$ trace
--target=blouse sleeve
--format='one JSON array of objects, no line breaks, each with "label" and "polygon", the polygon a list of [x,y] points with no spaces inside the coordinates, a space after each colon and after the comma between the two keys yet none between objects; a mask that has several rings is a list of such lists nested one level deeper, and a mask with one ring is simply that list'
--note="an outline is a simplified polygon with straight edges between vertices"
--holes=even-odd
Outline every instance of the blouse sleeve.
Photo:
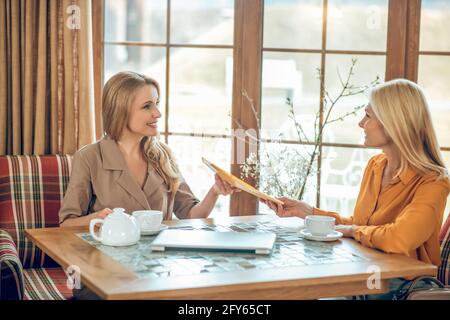
[{"label": "blouse sleeve", "polygon": [[418,187],[410,204],[404,208],[396,220],[388,224],[376,226],[362,226],[356,227],[354,235],[355,239],[367,247],[376,248],[388,253],[398,253],[407,255],[411,251],[416,249],[430,238],[434,231],[439,228],[439,224],[442,219],[443,212],[449,191],[449,187],[447,181],[430,181]]},{"label": "blouse sleeve", "polygon": [[347,225],[352,225],[353,223],[353,216],[347,217],[345,217],[337,213],[323,210],[317,208],[313,208],[313,213],[314,215],[318,215],[334,217],[336,220],[336,224]]}]

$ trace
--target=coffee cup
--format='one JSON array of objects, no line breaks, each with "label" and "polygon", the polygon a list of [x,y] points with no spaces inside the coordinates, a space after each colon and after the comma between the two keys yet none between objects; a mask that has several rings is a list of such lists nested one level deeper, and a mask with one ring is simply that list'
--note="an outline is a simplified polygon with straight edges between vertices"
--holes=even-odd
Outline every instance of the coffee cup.
[{"label": "coffee cup", "polygon": [[161,223],[163,219],[163,214],[161,211],[155,210],[141,210],[139,211],[133,211],[132,215],[137,221],[141,231],[155,231],[159,229],[161,225]]},{"label": "coffee cup", "polygon": [[312,216],[307,216],[305,220],[305,225],[308,231],[314,236],[325,236],[329,234],[335,230],[335,219],[334,217],[322,216],[310,215]]}]

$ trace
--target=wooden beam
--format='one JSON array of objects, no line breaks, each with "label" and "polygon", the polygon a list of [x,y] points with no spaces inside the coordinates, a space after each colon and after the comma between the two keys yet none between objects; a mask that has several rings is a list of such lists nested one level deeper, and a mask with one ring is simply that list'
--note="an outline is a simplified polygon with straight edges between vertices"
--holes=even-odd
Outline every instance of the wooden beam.
[{"label": "wooden beam", "polygon": [[387,38],[387,49],[386,68],[385,81],[397,78],[404,78],[405,76],[406,59],[405,55],[407,44],[407,33],[408,7],[408,0],[390,0],[389,3]]},{"label": "wooden beam", "polygon": [[408,12],[407,35],[406,59],[405,64],[405,78],[406,78],[412,81],[417,82],[418,74],[419,54],[420,38],[420,29],[421,7],[421,0],[409,0],[408,3]]},{"label": "wooden beam", "polygon": [[102,119],[102,98],[103,76],[103,45],[104,23],[104,0],[92,0],[92,10],[93,54],[94,82],[94,92],[95,114],[95,129],[96,139],[99,140],[103,132]]},{"label": "wooden beam", "polygon": [[[253,101],[253,105],[258,116],[260,116],[261,104],[261,76],[262,72],[263,18],[263,0],[235,0],[235,7],[234,51],[233,81],[232,114],[232,129],[239,129],[241,125],[244,130],[253,129],[257,132],[258,126],[258,122],[254,115],[249,102],[242,93],[244,90]],[[231,195],[230,210],[230,216],[255,214],[257,212],[258,202],[256,198],[246,193],[242,193]],[[239,150],[238,145],[239,141],[235,138],[232,139],[232,149],[231,172],[238,177],[241,173],[239,160],[237,156]],[[249,154],[249,146],[247,145],[245,149],[245,159]],[[248,183],[255,185],[255,180],[247,179]]]},{"label": "wooden beam", "polygon": [[169,119],[170,111],[169,107],[170,97],[169,92],[170,94],[170,67],[171,37],[171,9],[172,3],[171,5],[171,0],[168,0],[166,4],[166,16],[167,14],[166,23],[166,41],[165,46],[166,50],[165,52],[166,56],[165,65],[165,104],[164,109],[165,107],[164,122],[164,141],[167,145],[169,142],[168,134],[169,130]]},{"label": "wooden beam", "polygon": [[[319,112],[319,123],[322,128],[324,121],[324,109],[325,87],[326,61],[326,54],[325,52],[327,47],[328,9],[328,0],[324,0],[322,10],[322,43],[321,62],[320,71],[321,75],[320,80],[320,89]],[[320,197],[321,187],[321,173],[322,159],[323,141],[321,137],[318,153],[317,160],[317,169],[318,167],[316,178],[317,187],[316,190],[316,207],[320,208],[321,195]]]}]

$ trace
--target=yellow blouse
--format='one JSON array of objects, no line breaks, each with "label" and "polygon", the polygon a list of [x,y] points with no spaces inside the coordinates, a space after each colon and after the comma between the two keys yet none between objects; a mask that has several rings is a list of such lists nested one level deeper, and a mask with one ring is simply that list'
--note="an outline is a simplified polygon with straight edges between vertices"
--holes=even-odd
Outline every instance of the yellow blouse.
[{"label": "yellow blouse", "polygon": [[383,171],[387,162],[384,153],[371,158],[365,170],[354,211],[352,217],[343,217],[337,213],[321,210],[314,207],[314,214],[336,217],[336,224],[356,225],[354,236],[356,240],[366,247],[379,249],[385,252],[403,254],[434,265],[440,265],[440,247],[438,237],[442,223],[447,197],[450,191],[450,183],[448,179],[436,180],[436,174],[432,173],[422,176],[416,173],[410,168],[400,175],[397,181],[387,186],[380,193]]}]

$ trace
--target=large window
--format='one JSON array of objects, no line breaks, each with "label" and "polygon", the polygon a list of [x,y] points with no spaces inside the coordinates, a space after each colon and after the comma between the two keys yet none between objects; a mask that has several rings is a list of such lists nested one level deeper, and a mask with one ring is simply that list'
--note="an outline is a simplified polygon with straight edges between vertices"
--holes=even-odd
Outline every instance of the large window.
[{"label": "large window", "polygon": [[[446,87],[450,74],[450,43],[446,34],[449,26],[450,4],[444,0],[226,0],[104,0],[104,35],[103,82],[118,71],[129,70],[141,72],[157,79],[161,84],[162,137],[172,148],[178,159],[183,175],[198,197],[202,198],[213,183],[213,176],[201,162],[202,155],[236,174],[239,169],[234,163],[237,147],[231,135],[237,121],[247,129],[257,128],[241,91],[250,89],[261,124],[261,134],[258,147],[262,150],[308,151],[312,145],[298,142],[285,99],[292,101],[297,119],[302,122],[307,134],[314,134],[314,118],[317,113],[323,117],[326,112],[323,88],[335,97],[342,84],[338,74],[346,75],[353,59],[357,59],[352,81],[356,85],[367,85],[378,76],[380,81],[403,77],[416,81],[424,87],[429,100],[435,126],[445,159],[450,167],[450,96]],[[362,109],[354,115],[330,124],[324,132],[320,156],[304,197],[309,202],[325,209],[348,215],[352,214],[364,168],[369,158],[381,150],[363,147],[363,136],[358,124],[363,115]],[[231,198],[221,198],[214,212],[215,216],[226,215],[237,208],[240,214],[256,213],[255,206],[245,206],[251,199],[238,195]],[[367,102],[367,94],[342,100],[334,109],[334,115],[340,116]],[[281,146],[270,142],[284,133]],[[269,212],[263,204],[258,211]],[[324,77],[317,77],[317,67]]]},{"label": "large window", "polygon": [[[264,34],[262,92],[262,128],[266,137],[274,139],[282,132],[290,145],[299,141],[289,139],[295,134],[289,134],[294,122],[289,117],[288,107],[285,102],[288,97],[293,103],[296,117],[303,125],[305,132],[312,132],[315,115],[326,112],[321,93],[321,82],[317,75],[317,68],[321,69],[324,76],[324,88],[332,97],[336,97],[341,87],[339,74],[344,78],[350,67],[353,59],[357,59],[352,80],[353,85],[367,85],[378,76],[383,80],[385,72],[387,32],[388,0],[354,1],[330,0],[298,0],[294,1],[276,0],[265,0],[264,5]],[[310,203],[319,205],[325,209],[340,212],[345,215],[351,215],[358,192],[363,170],[369,158],[379,151],[362,147],[363,135],[358,123],[364,113],[361,109],[355,116],[346,117],[344,121],[333,122],[324,132],[321,158],[315,166],[316,177],[311,178],[305,199]],[[334,116],[344,115],[355,107],[367,103],[367,97],[363,95],[354,98],[346,98],[333,109]]]},{"label": "large window", "polygon": [[[161,103],[162,119],[161,134],[174,152],[178,160],[183,176],[199,198],[203,197],[215,181],[211,173],[201,162],[202,156],[226,168],[229,168],[231,152],[230,124],[233,60],[234,0],[190,0],[188,6],[184,0],[105,0],[104,82],[117,72],[127,70],[140,72],[156,79],[161,85]],[[221,197],[214,212],[215,215],[228,214],[229,199]]]}]

